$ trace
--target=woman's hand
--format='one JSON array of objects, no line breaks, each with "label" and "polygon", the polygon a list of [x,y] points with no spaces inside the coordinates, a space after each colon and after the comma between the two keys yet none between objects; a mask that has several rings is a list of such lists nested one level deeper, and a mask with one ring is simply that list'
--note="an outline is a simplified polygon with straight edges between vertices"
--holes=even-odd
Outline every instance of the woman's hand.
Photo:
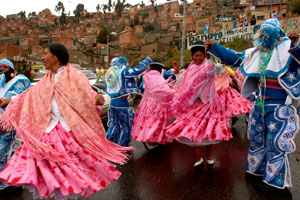
[{"label": "woman's hand", "polygon": [[95,104],[100,106],[104,105],[105,101],[104,97],[102,95],[98,94],[97,94],[95,102]]},{"label": "woman's hand", "polygon": [[296,43],[299,39],[299,34],[293,31],[292,31],[288,33],[288,35],[289,39],[293,42],[291,43]]},{"label": "woman's hand", "polygon": [[11,99],[4,98],[0,98],[0,107],[2,107],[8,105],[10,103]]},{"label": "woman's hand", "polygon": [[208,52],[214,44],[214,41],[210,39],[211,40],[206,40],[205,43],[205,57],[208,59],[210,59],[210,54],[209,56]]}]

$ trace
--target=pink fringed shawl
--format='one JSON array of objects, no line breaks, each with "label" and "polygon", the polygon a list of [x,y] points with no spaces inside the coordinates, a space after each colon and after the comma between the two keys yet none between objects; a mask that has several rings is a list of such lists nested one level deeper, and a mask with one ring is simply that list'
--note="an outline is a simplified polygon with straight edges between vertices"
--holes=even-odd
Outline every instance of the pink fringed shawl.
[{"label": "pink fringed shawl", "polygon": [[15,127],[17,133],[22,139],[27,148],[33,150],[38,157],[57,162],[67,162],[72,163],[66,155],[61,155],[54,152],[51,146],[41,142],[41,139],[50,120],[52,97],[54,95],[60,110],[79,144],[91,151],[97,158],[104,158],[112,162],[122,164],[126,161],[127,157],[124,151],[132,150],[132,148],[122,147],[113,143],[106,139],[105,132],[98,112],[95,105],[95,93],[91,88],[88,79],[78,70],[68,65],[63,71],[56,84],[54,84],[54,76],[52,72],[48,72],[40,81],[37,85],[27,90],[18,96],[15,100],[10,103],[5,112],[1,117],[2,125],[4,128]]},{"label": "pink fringed shawl", "polygon": [[218,109],[222,107],[217,95],[215,87],[216,68],[212,61],[205,59],[200,65],[196,65],[193,61],[189,66],[187,70],[183,73],[184,78],[180,84],[178,89],[173,100],[172,106],[176,114],[182,114],[185,110],[189,109],[191,105],[195,102],[199,97],[204,104],[209,103],[213,106],[217,106]]}]

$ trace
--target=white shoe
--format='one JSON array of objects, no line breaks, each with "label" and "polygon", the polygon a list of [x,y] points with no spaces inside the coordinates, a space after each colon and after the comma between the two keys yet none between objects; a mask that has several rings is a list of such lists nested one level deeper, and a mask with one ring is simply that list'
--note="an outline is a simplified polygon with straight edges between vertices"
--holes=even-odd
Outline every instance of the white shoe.
[{"label": "white shoe", "polygon": [[207,160],[207,164],[210,165],[214,165],[215,163],[214,159],[210,159],[212,160]]},{"label": "white shoe", "polygon": [[201,156],[200,160],[194,163],[194,167],[201,165],[203,162],[204,161],[202,157]]}]

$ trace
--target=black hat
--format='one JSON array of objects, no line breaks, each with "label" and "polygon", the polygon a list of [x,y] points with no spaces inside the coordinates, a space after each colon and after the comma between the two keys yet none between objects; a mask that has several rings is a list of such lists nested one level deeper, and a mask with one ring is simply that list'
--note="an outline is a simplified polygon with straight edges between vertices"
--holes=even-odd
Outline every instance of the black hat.
[{"label": "black hat", "polygon": [[153,58],[151,64],[150,62],[150,66],[158,65],[159,66],[163,68],[165,68],[164,64],[163,64],[161,59],[159,58]]},{"label": "black hat", "polygon": [[198,51],[201,51],[204,55],[205,53],[205,45],[203,41],[199,40],[197,40],[193,45],[192,43],[191,49],[192,55]]}]

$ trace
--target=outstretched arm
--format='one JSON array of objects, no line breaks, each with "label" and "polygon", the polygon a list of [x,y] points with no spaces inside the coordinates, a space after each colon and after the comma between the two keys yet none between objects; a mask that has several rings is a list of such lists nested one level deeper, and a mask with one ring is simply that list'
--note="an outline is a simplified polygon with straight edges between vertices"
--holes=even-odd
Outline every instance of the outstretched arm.
[{"label": "outstretched arm", "polygon": [[244,55],[241,53],[235,52],[234,50],[227,48],[224,47],[216,42],[215,42],[212,40],[206,40],[205,43],[207,49],[209,53],[210,53],[216,57],[227,65],[238,67],[240,66],[243,60]]},{"label": "outstretched arm", "polygon": [[125,77],[133,77],[138,75],[144,72],[152,61],[151,57],[147,56],[144,60],[139,63],[139,65],[133,68],[129,68],[129,67],[125,69]]}]

